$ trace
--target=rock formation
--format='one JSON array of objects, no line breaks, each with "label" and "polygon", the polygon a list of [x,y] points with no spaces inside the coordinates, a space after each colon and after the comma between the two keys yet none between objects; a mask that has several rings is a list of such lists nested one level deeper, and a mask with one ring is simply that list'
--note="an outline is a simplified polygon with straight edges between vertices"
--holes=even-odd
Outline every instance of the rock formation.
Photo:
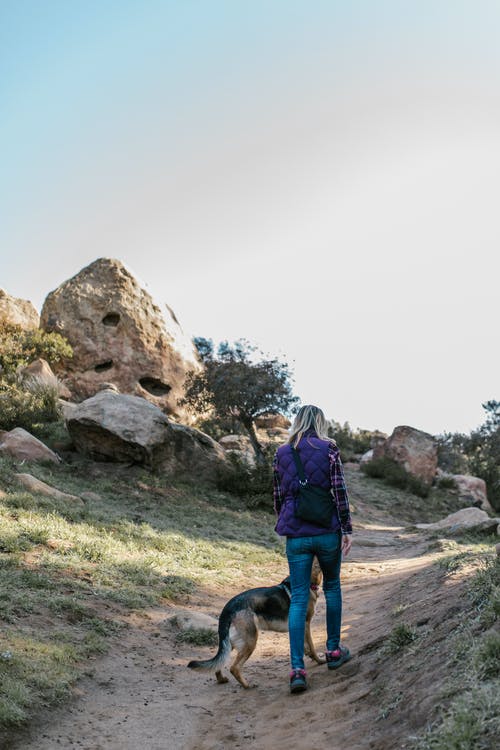
[{"label": "rock formation", "polygon": [[409,473],[417,477],[426,484],[432,484],[437,468],[437,445],[432,435],[408,426],[397,426],[391,436],[385,441],[374,446],[373,460],[383,457],[389,458],[401,465]]},{"label": "rock formation", "polygon": [[469,475],[450,475],[456,484],[459,498],[471,505],[481,508],[483,510],[492,512],[493,510],[488,500],[486,484],[483,479]]},{"label": "rock formation", "polygon": [[437,531],[441,530],[453,534],[458,534],[464,531],[483,531],[487,533],[498,529],[500,522],[500,518],[490,518],[486,512],[478,508],[473,507],[460,510],[446,517],[435,523],[421,524],[416,524],[416,528],[432,531]]},{"label": "rock formation", "polygon": [[11,456],[15,459],[23,461],[49,461],[53,463],[60,463],[60,458],[42,442],[22,428],[17,427],[10,431],[6,431],[0,432],[0,453]]},{"label": "rock formation", "polygon": [[95,395],[103,382],[114,384],[120,392],[142,396],[175,418],[187,418],[176,402],[183,394],[183,387],[187,371],[200,367],[192,342],[184,335],[173,312],[167,308],[168,323],[148,292],[143,289],[128,269],[120,261],[102,258],[92,263],[48,295],[42,309],[41,326],[44,330],[59,332],[67,338],[74,350],[74,357],[65,363],[63,372],[68,386],[76,398],[80,400]]},{"label": "rock formation", "polygon": [[77,450],[95,459],[138,463],[154,468],[160,468],[171,475],[209,479],[213,477],[220,463],[225,461],[223,450],[213,439],[195,429],[171,422],[159,408],[140,397],[116,393],[110,390],[105,390],[77,405],[68,412],[66,424]]},{"label": "rock formation", "polygon": [[38,329],[40,320],[38,313],[30,301],[13,297],[0,288],[0,321],[4,321],[8,323],[22,326],[25,329]]}]

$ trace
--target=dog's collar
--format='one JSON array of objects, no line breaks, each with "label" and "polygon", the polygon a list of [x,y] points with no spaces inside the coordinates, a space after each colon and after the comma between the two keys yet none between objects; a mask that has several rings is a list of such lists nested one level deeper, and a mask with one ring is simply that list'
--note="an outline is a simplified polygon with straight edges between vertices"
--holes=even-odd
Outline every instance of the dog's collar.
[{"label": "dog's collar", "polygon": [[284,580],[281,584],[281,585],[285,591],[291,601],[291,588],[289,582],[285,581]]},{"label": "dog's collar", "polygon": [[[289,582],[285,581],[284,580],[281,584],[290,599],[291,599],[291,587]],[[316,592],[318,591],[319,587],[317,584],[310,584],[310,590]]]}]

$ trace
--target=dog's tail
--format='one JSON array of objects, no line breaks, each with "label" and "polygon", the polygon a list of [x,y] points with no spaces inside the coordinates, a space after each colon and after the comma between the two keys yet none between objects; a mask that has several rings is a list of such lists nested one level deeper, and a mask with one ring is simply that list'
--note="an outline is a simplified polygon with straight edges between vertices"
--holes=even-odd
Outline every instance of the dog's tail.
[{"label": "dog's tail", "polygon": [[218,630],[219,644],[217,653],[212,659],[201,661],[194,660],[189,662],[187,666],[192,669],[209,670],[213,671],[221,668],[228,659],[232,649],[230,638],[230,633],[231,617],[230,613],[223,610],[220,616]]}]

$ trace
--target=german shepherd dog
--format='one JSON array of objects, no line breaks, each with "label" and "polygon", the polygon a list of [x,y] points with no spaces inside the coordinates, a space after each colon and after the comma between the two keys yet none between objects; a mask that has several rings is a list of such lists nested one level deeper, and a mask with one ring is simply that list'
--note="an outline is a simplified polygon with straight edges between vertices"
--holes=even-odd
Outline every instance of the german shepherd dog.
[{"label": "german shepherd dog", "polygon": [[[230,656],[232,649],[237,649],[236,657],[230,667],[230,672],[244,688],[251,687],[240,671],[255,649],[258,638],[258,629],[280,632],[286,632],[288,628],[288,616],[291,597],[290,580],[288,576],[278,585],[247,590],[237,595],[227,602],[219,617],[218,633],[219,643],[217,654],[211,659],[203,661],[189,661],[188,668],[214,671],[218,683],[228,683],[228,678],[223,675],[221,669]],[[318,595],[318,587],[323,577],[316,557],[313,562],[309,603],[306,617],[305,638],[305,653],[319,664],[325,661],[318,656],[311,636],[310,625],[313,616]]]}]

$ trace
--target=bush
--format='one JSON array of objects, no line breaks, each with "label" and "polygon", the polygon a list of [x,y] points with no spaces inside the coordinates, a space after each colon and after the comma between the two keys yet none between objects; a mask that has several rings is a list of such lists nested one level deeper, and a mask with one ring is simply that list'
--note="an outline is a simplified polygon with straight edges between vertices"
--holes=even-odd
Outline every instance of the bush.
[{"label": "bush", "polygon": [[0,381],[0,429],[10,430],[16,427],[21,427],[29,431],[33,431],[35,425],[42,423],[55,422],[61,419],[61,409],[58,399],[57,387],[53,385],[43,385],[37,382],[36,387],[26,386],[27,390],[22,390],[18,384]]},{"label": "bush", "polygon": [[353,430],[347,421],[343,426],[334,421],[329,424],[328,435],[334,439],[338,446],[341,454],[341,458],[344,462],[349,461],[370,450],[372,438],[375,433],[367,430]]},{"label": "bush", "polygon": [[3,380],[11,378],[15,375],[19,368],[26,366],[37,358],[42,357],[51,365],[56,364],[63,359],[70,358],[74,355],[70,345],[59,333],[47,333],[41,330],[24,330],[21,326],[8,323],[0,320],[0,376]]},{"label": "bush", "polygon": [[403,648],[417,639],[417,631],[412,627],[404,623],[401,623],[393,628],[386,642],[384,649],[386,653],[393,654],[397,653],[403,649]]},{"label": "bush", "polygon": [[371,461],[362,465],[361,470],[370,477],[382,479],[388,484],[397,488],[407,490],[420,497],[424,498],[428,496],[430,491],[430,487],[416,477],[405,471],[405,469],[396,462],[386,457],[382,457]]},{"label": "bush", "polygon": [[272,458],[275,449],[265,449],[265,461],[254,466],[250,465],[236,454],[229,454],[227,465],[219,469],[216,481],[217,489],[237,496],[245,500],[248,508],[262,508],[272,511],[273,507],[272,497],[273,489],[273,479]]}]

